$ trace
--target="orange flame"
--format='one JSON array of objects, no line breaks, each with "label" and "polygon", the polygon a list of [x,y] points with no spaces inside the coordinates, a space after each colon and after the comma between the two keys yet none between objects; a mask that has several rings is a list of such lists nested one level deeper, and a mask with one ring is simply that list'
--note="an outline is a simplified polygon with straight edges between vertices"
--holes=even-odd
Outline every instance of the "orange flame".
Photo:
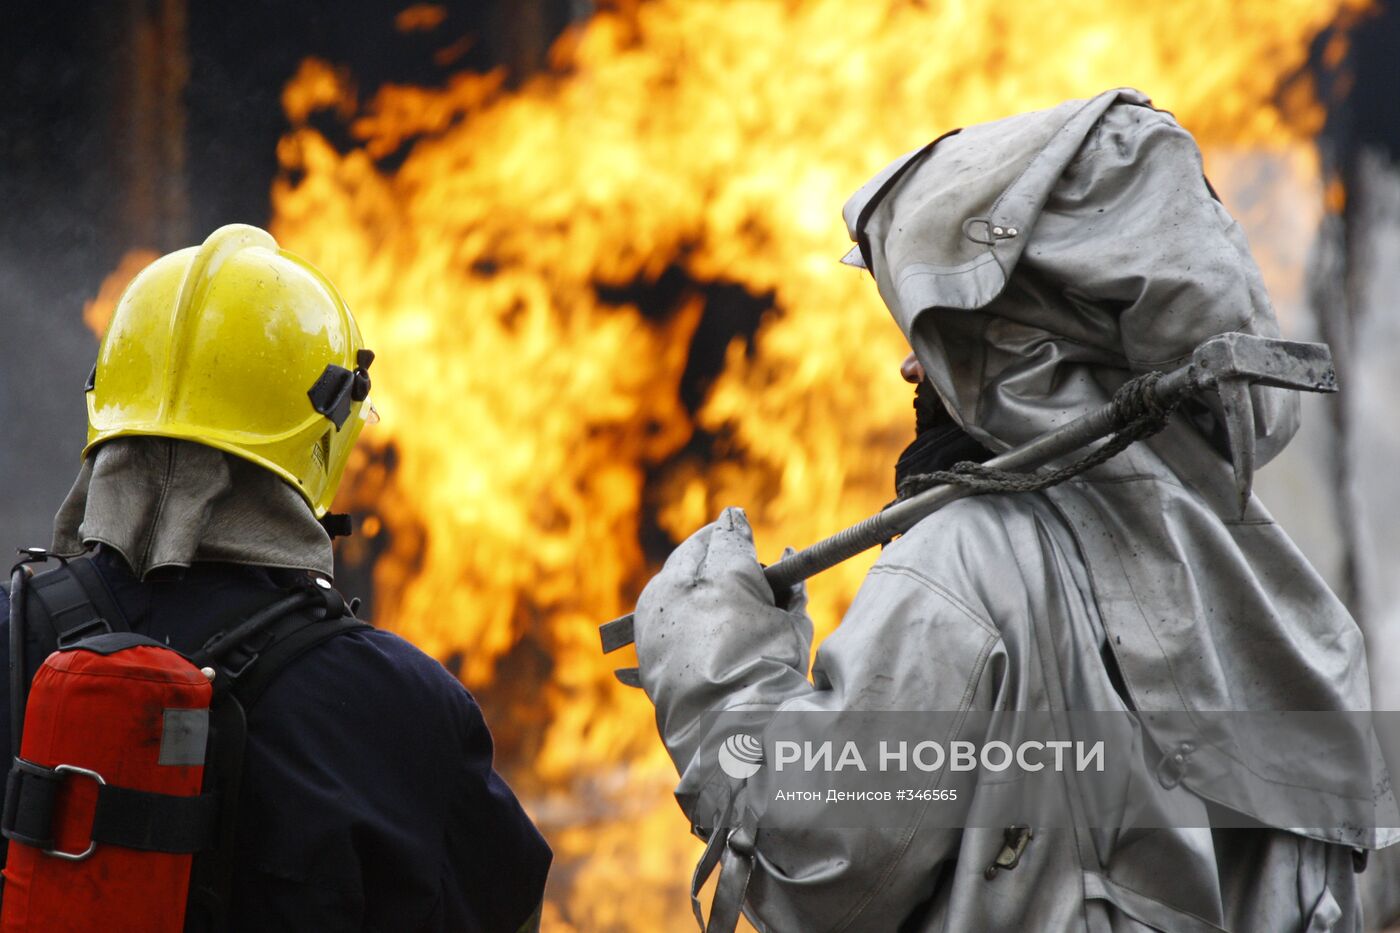
[{"label": "orange flame", "polygon": [[[498,758],[557,851],[545,922],[549,931],[689,929],[684,883],[697,850],[668,794],[675,774],[657,740],[647,699],[614,683],[594,625],[625,610],[650,572],[641,535],[684,537],[729,503],[747,506],[764,560],[852,523],[888,501],[893,460],[912,432],[908,393],[896,373],[903,342],[866,277],[836,263],[848,245],[839,212],[844,199],[887,161],[946,130],[1126,84],[1147,90],[1206,145],[1228,205],[1243,198],[1247,228],[1268,231],[1278,190],[1304,206],[1264,239],[1265,273],[1288,294],[1302,293],[1292,267],[1321,206],[1317,164],[1307,143],[1324,115],[1301,71],[1313,35],[1364,0],[1069,0],[1027,8],[985,0],[933,5],[897,0],[654,0],[599,14],[555,47],[557,71],[507,92],[500,75],[456,75],[444,89],[385,87],[352,117],[358,147],[341,153],[305,121],[315,108],[353,109],[348,77],[309,60],[284,95],[294,127],[278,148],[287,175],[274,185],[275,234],[324,268],[354,307],[377,358],[374,392],[385,419],[358,458],[345,498],[374,514],[377,620],[454,663],[485,704],[499,743]],[[721,373],[693,414],[678,396],[710,282],[742,286],[758,318],[729,344]],[[869,564],[869,556],[831,571],[810,586],[819,633],[831,630]],[[628,286],[658,282],[669,269],[685,284],[667,307],[638,307]]]},{"label": "orange flame", "polygon": [[426,3],[418,3],[401,10],[395,17],[395,27],[399,32],[431,31],[441,24],[446,18],[447,12],[446,8],[440,4]]},{"label": "orange flame", "polygon": [[115,269],[104,278],[95,297],[83,304],[82,315],[83,323],[99,340],[106,331],[122,294],[137,274],[158,257],[155,252],[145,249],[137,249],[126,252]]}]

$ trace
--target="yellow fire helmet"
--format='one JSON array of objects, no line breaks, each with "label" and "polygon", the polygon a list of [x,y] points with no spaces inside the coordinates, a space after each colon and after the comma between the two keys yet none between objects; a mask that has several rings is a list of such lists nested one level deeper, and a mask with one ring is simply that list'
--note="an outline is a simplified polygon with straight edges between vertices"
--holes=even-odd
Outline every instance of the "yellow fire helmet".
[{"label": "yellow fire helmet", "polygon": [[106,440],[126,436],[149,435],[184,439],[221,449],[271,470],[299,491],[319,518],[326,516],[356,438],[371,413],[368,369],[374,355],[366,349],[353,317],[332,284],[308,262],[281,248],[267,231],[247,225],[227,225],[213,232],[201,246],[182,249],[156,260],[133,280],[119,300],[86,389],[89,426],[85,457]]}]

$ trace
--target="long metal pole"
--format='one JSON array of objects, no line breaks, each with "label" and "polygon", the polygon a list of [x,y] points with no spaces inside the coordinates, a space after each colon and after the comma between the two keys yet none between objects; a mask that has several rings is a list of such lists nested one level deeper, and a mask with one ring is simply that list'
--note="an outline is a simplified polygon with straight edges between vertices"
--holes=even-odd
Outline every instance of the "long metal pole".
[{"label": "long metal pole", "polygon": [[[968,486],[938,485],[892,505],[862,521],[765,568],[764,574],[775,594],[911,529],[917,522],[950,503],[974,493]],[[1086,446],[1115,432],[1120,426],[1115,422],[1113,405],[1109,404],[987,461],[989,467],[1022,472],[1031,470],[1062,456],[1082,451]],[[1198,388],[1191,363],[1164,375],[1153,388],[1159,405],[1166,406]],[[599,627],[604,654],[633,642],[633,615],[629,613]]]}]

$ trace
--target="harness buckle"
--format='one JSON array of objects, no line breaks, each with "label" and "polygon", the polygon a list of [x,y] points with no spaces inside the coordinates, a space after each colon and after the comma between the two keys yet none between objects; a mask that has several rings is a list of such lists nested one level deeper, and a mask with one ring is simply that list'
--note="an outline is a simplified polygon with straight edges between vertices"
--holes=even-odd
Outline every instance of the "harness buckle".
[{"label": "harness buckle", "polygon": [[[78,853],[68,852],[54,848],[47,848],[40,850],[46,855],[70,861],[83,861],[90,857],[95,851],[97,847],[96,841],[90,838],[87,849]],[[53,773],[58,774],[64,773],[78,775],[92,779],[101,787],[107,783],[101,774],[93,770],[69,764],[58,764],[51,769]]]},{"label": "harness buckle", "polygon": [[1033,834],[1031,826],[1018,824],[1004,829],[1003,845],[993,861],[984,872],[984,877],[989,881],[993,880],[1001,870],[1011,870],[1017,867]]},{"label": "harness buckle", "polygon": [[110,623],[104,618],[99,615],[85,622],[63,632],[57,637],[56,644],[57,648],[61,650],[72,646],[82,639],[101,634],[110,634],[114,631]]}]

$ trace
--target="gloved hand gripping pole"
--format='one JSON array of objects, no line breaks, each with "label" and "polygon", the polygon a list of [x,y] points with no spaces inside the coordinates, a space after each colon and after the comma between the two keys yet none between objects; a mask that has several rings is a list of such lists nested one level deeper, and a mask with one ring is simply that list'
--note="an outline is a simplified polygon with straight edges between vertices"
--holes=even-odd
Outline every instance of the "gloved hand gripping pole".
[{"label": "gloved hand gripping pole", "polygon": [[[1326,344],[1294,342],[1229,332],[1206,340],[1195,350],[1189,363],[1169,372],[1148,374],[1130,383],[1138,403],[1127,405],[1122,398],[981,464],[958,464],[953,471],[930,475],[942,483],[904,498],[859,523],[764,568],[765,577],[776,593],[909,530],[917,522],[958,498],[989,491],[1010,492],[1046,488],[1100,463],[1166,424],[1166,416],[1188,397],[1209,391],[1217,392],[1221,404],[1242,515],[1247,506],[1252,488],[1255,431],[1250,386],[1259,385],[1330,394],[1338,389],[1330,351]],[[633,617],[630,613],[599,627],[604,654],[633,642]],[[1111,440],[1068,465],[1044,474],[1027,472],[1080,450],[1112,434]],[[634,667],[616,671],[620,681],[638,686]]]}]

